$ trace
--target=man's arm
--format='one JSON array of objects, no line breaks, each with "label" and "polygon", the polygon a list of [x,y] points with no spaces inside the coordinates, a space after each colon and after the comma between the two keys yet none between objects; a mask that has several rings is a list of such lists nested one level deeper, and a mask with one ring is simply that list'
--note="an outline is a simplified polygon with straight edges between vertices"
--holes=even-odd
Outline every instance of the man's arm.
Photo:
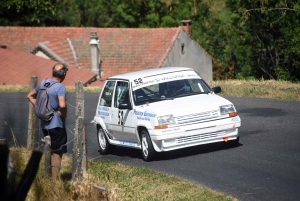
[{"label": "man's arm", "polygon": [[60,96],[58,97],[59,103],[59,108],[58,113],[59,113],[61,117],[66,118],[67,116],[67,107],[66,100],[65,96]]},{"label": "man's arm", "polygon": [[37,92],[34,88],[32,91],[31,90],[27,96],[27,99],[31,102],[34,107],[36,103],[36,100]]}]

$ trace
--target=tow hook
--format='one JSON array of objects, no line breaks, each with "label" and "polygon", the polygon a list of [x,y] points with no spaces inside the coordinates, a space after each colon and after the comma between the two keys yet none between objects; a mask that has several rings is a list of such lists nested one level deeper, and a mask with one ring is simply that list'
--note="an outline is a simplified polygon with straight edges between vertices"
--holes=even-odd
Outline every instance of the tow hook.
[{"label": "tow hook", "polygon": [[225,137],[223,138],[224,142],[228,142],[228,137]]}]

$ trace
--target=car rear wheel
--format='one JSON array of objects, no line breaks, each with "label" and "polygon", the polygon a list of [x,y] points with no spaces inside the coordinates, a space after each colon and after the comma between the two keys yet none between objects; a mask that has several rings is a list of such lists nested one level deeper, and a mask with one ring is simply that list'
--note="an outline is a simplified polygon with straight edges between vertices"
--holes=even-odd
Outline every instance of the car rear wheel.
[{"label": "car rear wheel", "polygon": [[143,159],[146,161],[150,161],[154,158],[155,152],[155,151],[152,144],[150,137],[147,131],[146,130],[142,130],[141,135],[141,144]]},{"label": "car rear wheel", "polygon": [[104,154],[108,154],[111,148],[111,146],[108,141],[105,134],[104,130],[100,127],[98,129],[97,136],[100,149],[100,153],[104,155]]}]

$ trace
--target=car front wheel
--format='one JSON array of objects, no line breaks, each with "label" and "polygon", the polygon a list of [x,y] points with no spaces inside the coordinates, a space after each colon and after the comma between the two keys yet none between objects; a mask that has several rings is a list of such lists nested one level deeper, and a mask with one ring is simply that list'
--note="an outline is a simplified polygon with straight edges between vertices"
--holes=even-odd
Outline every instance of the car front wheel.
[{"label": "car front wheel", "polygon": [[239,137],[236,137],[238,138],[234,140],[230,140],[226,143],[228,147],[237,147],[239,144]]},{"label": "car front wheel", "polygon": [[154,158],[155,152],[155,151],[152,144],[150,137],[147,131],[146,130],[142,130],[141,135],[141,144],[143,159],[146,161],[150,161]]},{"label": "car front wheel", "polygon": [[111,147],[111,146],[108,141],[105,134],[104,130],[100,127],[98,129],[97,136],[100,149],[100,153],[104,155],[104,154],[108,154]]},{"label": "car front wheel", "polygon": [[237,137],[237,139],[231,141],[231,145],[234,146],[238,146],[239,144],[239,137]]}]

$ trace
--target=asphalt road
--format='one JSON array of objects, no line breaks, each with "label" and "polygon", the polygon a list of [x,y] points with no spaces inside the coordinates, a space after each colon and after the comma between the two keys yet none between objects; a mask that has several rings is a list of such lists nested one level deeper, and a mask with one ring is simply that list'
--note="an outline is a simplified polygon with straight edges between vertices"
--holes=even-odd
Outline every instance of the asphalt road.
[{"label": "asphalt road", "polygon": [[[242,120],[242,126],[240,130],[240,144],[236,147],[228,147],[222,143],[193,147],[159,154],[157,160],[150,162],[143,162],[140,150],[117,148],[111,155],[100,156],[94,127],[89,122],[93,119],[98,96],[97,94],[85,94],[85,117],[88,127],[88,152],[89,158],[95,160],[108,159],[128,165],[145,167],[190,180],[196,183],[227,194],[244,201],[261,200],[299,200],[300,194],[300,102],[285,101],[264,99],[226,97],[234,103]],[[28,104],[25,93],[12,94],[8,93],[0,93],[0,138],[5,138],[12,146],[13,142],[11,132],[7,123],[11,124],[13,132],[21,145],[26,145],[28,117]],[[69,140],[73,139],[73,133],[75,114],[75,95],[71,93],[66,97],[69,104],[68,113],[67,128]],[[68,143],[68,149],[71,154],[72,143]],[[39,138],[38,127],[36,137]]]}]

